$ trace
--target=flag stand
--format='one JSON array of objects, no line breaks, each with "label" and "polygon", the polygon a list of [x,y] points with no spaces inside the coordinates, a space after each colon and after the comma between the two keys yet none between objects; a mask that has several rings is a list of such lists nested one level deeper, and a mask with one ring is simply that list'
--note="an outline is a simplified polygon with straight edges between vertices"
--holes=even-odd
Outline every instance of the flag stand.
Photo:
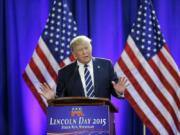
[{"label": "flag stand", "polygon": [[143,135],[146,135],[146,127],[144,123],[143,126]]}]

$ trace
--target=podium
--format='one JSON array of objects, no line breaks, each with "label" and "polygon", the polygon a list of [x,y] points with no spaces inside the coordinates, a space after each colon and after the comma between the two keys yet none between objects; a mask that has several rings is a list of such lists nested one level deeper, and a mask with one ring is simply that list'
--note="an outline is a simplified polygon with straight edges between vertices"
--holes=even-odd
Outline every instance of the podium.
[{"label": "podium", "polygon": [[64,98],[59,98],[51,100],[48,101],[47,116],[47,135],[90,135],[88,134],[95,135],[115,135],[114,113],[118,112],[117,108],[111,103],[109,99],[105,98],[97,98],[77,97],[62,97]]}]

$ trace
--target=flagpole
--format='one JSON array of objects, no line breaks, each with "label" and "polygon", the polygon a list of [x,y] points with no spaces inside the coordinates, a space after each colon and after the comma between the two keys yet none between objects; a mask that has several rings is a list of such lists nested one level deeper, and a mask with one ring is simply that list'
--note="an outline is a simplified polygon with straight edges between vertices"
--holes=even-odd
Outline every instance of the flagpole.
[{"label": "flagpole", "polygon": [[144,123],[143,126],[143,135],[146,135],[146,127]]}]

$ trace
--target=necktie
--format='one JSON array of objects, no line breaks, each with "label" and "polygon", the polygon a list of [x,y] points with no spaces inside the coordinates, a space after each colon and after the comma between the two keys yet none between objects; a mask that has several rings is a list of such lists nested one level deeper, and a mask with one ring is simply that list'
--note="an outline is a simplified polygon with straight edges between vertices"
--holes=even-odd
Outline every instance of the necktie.
[{"label": "necktie", "polygon": [[84,66],[85,70],[84,69],[85,80],[87,95],[89,97],[95,97],[94,88],[92,81],[91,74],[90,76],[90,71],[88,69],[88,65],[85,64]]}]

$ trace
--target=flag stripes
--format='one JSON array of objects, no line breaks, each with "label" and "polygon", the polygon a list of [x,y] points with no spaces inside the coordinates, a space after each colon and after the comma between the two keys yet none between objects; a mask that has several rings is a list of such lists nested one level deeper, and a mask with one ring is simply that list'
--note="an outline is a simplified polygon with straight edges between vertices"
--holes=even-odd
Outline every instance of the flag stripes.
[{"label": "flag stripes", "polygon": [[[179,108],[177,107],[179,104],[179,99],[176,94],[175,91],[177,91],[173,88],[172,83],[168,83],[170,81],[165,79],[166,77],[160,72],[164,72],[161,69],[162,65],[162,63],[165,68],[167,66],[162,62],[161,66],[155,64],[154,59],[153,57],[151,60],[147,61],[141,55],[132,38],[129,35],[126,46],[123,52],[121,57],[118,62],[118,65],[122,71],[123,71],[134,87],[134,89],[130,89],[126,91],[130,92],[138,92],[139,96],[141,96],[144,101],[155,116],[155,118],[157,114],[157,119],[161,122],[168,134],[175,134],[180,131],[179,130]],[[154,123],[153,121],[149,126],[152,128],[152,126]],[[173,77],[170,72],[169,76]],[[120,72],[118,68],[116,72]],[[169,79],[169,77],[167,77],[167,79]],[[160,134],[162,134],[161,132],[160,130]],[[141,110],[144,111],[145,109]],[[158,56],[153,56],[156,57]],[[168,89],[171,88],[173,89]]]}]

